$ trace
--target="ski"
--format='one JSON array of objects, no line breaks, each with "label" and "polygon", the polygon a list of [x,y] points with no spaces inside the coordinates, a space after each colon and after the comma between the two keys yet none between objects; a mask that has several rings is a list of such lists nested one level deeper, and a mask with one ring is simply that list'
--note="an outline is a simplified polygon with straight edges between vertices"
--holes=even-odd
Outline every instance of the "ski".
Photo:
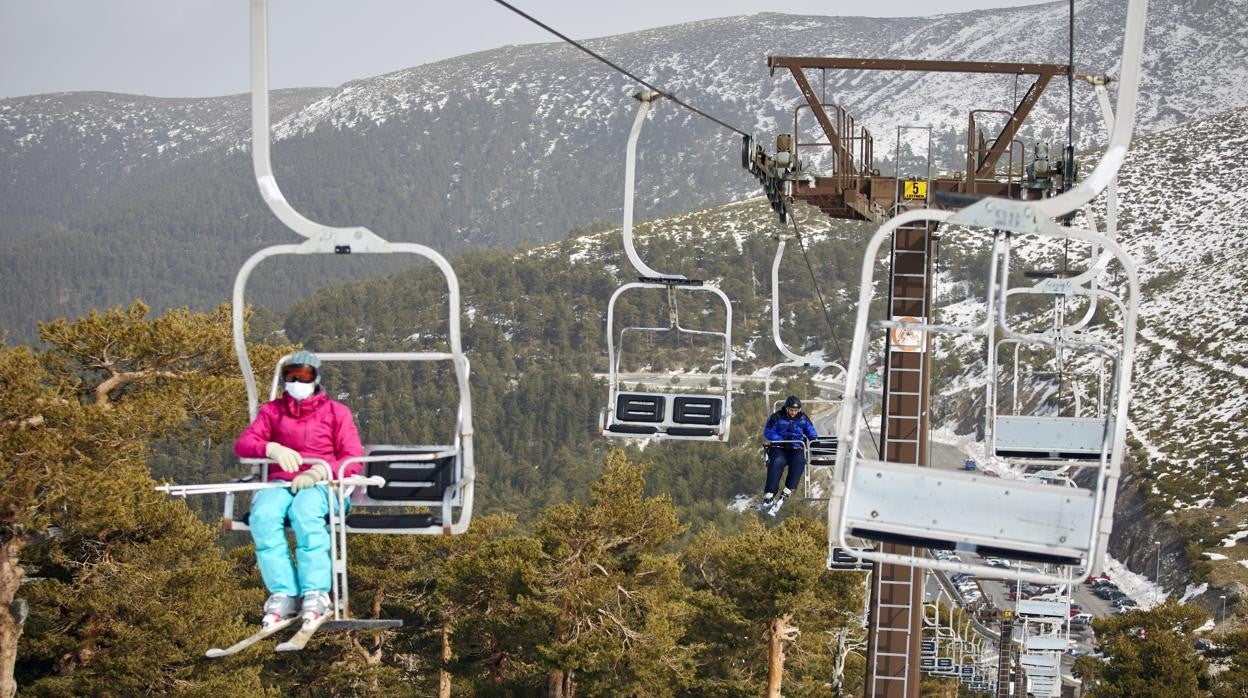
[{"label": "ski", "polygon": [[777,516],[778,513],[787,498],[787,495],[779,496],[774,503],[766,512],[768,516],[773,517]]},{"label": "ski", "polygon": [[304,621],[300,629],[288,640],[277,645],[275,649],[279,652],[302,650],[308,642],[325,621],[329,619],[330,614],[326,613],[320,615],[316,618]]},{"label": "ski", "polygon": [[268,637],[288,627],[297,620],[299,616],[293,616],[265,627],[246,638],[225,649],[213,648],[207,650],[205,656],[209,658],[219,658],[235,654]]}]

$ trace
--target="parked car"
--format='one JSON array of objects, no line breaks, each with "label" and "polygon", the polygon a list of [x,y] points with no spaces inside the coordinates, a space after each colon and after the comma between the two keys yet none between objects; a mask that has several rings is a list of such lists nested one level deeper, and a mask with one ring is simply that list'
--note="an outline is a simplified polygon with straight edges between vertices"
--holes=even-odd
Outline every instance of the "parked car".
[{"label": "parked car", "polygon": [[1137,607],[1138,603],[1133,599],[1128,596],[1124,596],[1124,597],[1116,599],[1112,602],[1114,606],[1118,608],[1129,607]]},{"label": "parked car", "polygon": [[1096,590],[1094,593],[1101,598],[1110,601],[1127,595],[1115,586],[1105,585]]}]

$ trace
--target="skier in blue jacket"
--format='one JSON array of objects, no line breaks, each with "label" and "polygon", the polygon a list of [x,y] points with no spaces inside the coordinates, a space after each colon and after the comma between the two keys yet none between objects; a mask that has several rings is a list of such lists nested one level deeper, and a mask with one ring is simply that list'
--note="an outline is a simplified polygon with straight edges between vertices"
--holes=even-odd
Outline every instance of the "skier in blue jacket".
[{"label": "skier in blue jacket", "polygon": [[[768,510],[773,517],[799,482],[806,464],[806,443],[819,437],[811,419],[801,410],[801,400],[795,396],[789,395],[783,406],[769,417],[764,426],[763,435],[766,442],[767,474],[763,501],[759,508]],[[786,466],[788,471],[784,489],[778,501],[773,502]]]}]

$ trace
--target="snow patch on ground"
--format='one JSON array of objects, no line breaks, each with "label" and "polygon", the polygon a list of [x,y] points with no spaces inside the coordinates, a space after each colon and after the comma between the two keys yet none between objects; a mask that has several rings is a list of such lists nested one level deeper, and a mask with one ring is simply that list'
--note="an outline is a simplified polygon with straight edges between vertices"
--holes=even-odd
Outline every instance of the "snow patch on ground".
[{"label": "snow patch on ground", "polygon": [[[1184,604],[1192,599],[1202,595],[1207,591],[1209,586],[1208,583],[1203,583],[1197,586],[1187,585],[1183,594],[1179,600],[1179,604]],[[1212,619],[1208,622],[1212,623]]]},{"label": "snow patch on ground", "polygon": [[729,509],[738,513],[742,513],[748,510],[753,505],[755,497],[753,495],[737,494],[728,506]]},{"label": "snow patch on ground", "polygon": [[1226,555],[1210,552],[1201,553],[1210,559],[1215,561],[1220,560],[1224,560],[1228,559]]},{"label": "snow patch on ground", "polygon": [[1104,570],[1121,590],[1138,603],[1142,609],[1148,609],[1164,602],[1169,594],[1149,579],[1128,569],[1124,564],[1107,555],[1105,561]]},{"label": "snow patch on ground", "polygon": [[1248,536],[1248,530],[1241,530],[1224,538],[1221,543],[1222,547],[1234,547],[1240,539]]}]

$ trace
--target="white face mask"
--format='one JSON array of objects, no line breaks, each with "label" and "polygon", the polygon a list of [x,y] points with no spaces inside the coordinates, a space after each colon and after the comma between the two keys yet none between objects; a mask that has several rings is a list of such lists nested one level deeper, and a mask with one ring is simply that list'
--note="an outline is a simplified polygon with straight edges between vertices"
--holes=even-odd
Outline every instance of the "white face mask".
[{"label": "white face mask", "polygon": [[313,383],[289,382],[284,382],[284,392],[299,402],[311,396],[315,391],[316,385]]}]

